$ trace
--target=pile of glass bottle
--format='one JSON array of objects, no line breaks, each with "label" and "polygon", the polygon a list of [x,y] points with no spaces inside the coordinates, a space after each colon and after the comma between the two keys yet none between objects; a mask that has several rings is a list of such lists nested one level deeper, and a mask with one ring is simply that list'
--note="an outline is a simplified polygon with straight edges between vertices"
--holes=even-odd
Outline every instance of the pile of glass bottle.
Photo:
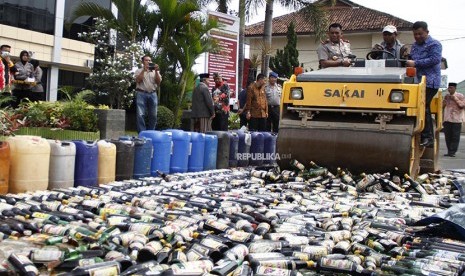
[{"label": "pile of glass bottle", "polygon": [[397,171],[381,174],[364,174],[355,176],[341,169],[333,173],[313,163],[307,168],[294,159],[292,171],[280,171],[278,167],[247,168],[167,175],[159,177],[113,183],[96,187],[80,187],[4,196],[0,196],[0,263],[0,275],[48,275],[295,275],[397,275],[460,275],[465,269],[465,242],[426,234],[428,227],[411,226],[414,222],[442,211],[458,202],[459,194],[452,181],[465,177],[462,173],[423,174],[414,180],[407,175],[398,175]]}]

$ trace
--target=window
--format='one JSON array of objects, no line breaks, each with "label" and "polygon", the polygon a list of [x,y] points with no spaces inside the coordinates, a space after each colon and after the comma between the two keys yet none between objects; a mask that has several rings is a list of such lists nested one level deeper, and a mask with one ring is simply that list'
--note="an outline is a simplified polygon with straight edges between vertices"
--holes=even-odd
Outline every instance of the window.
[{"label": "window", "polygon": [[2,24],[30,30],[53,35],[54,34],[55,16],[55,0],[0,0],[0,24]]},{"label": "window", "polygon": [[111,9],[111,0],[67,0],[65,3],[64,20],[63,37],[78,40],[83,40],[78,37],[78,33],[87,32],[89,31],[89,26],[92,26],[94,24],[93,17],[87,16],[79,17],[73,22],[69,21],[73,18],[73,12],[77,6],[81,3],[86,2],[91,2],[99,5],[104,8]]}]

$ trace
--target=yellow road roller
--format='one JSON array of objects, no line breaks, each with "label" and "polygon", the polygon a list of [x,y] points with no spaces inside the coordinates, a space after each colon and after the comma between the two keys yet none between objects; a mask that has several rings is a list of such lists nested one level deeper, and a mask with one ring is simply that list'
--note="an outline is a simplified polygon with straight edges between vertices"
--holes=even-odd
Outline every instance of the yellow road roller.
[{"label": "yellow road roller", "polygon": [[430,172],[438,170],[439,131],[442,127],[442,99],[439,92],[432,101],[431,108],[435,125],[435,142],[432,148],[420,148],[420,135],[425,123],[425,95],[426,81],[425,77],[418,79],[414,68],[398,67],[398,60],[356,60],[355,65],[351,67],[335,67],[292,75],[289,81],[284,83],[281,101],[281,113],[277,146],[280,167],[289,167],[290,159],[295,159],[307,165],[312,161],[333,171],[338,167],[349,169],[353,173],[387,172],[397,167],[399,171],[415,176],[420,172]]}]

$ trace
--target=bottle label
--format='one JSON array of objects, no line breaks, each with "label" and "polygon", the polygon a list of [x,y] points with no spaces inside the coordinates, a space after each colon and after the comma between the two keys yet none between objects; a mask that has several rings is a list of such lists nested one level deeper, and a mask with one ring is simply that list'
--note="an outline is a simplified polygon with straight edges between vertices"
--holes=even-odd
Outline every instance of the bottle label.
[{"label": "bottle label", "polygon": [[225,245],[222,244],[222,243],[215,240],[211,238],[205,238],[200,241],[201,244],[211,248],[218,249]]},{"label": "bottle label", "polygon": [[78,214],[79,212],[80,211],[74,208],[69,207],[65,207],[61,209],[60,210],[60,211],[65,213],[72,214]]},{"label": "bottle label", "polygon": [[119,267],[118,265],[114,265],[110,267],[102,267],[91,269],[88,272],[90,276],[115,276],[119,275]]},{"label": "bottle label", "polygon": [[282,269],[270,267],[260,266],[255,270],[257,271],[256,274],[267,275],[285,276],[289,276],[292,275],[292,271],[287,269]]},{"label": "bottle label", "polygon": [[249,252],[252,253],[265,253],[275,251],[273,250],[278,249],[278,247],[275,243],[271,242],[254,242],[256,243],[251,243],[249,246]]},{"label": "bottle label", "polygon": [[64,256],[63,252],[59,250],[50,250],[42,249],[38,249],[33,251],[33,254],[31,254],[31,260],[34,262],[47,262],[59,260]]},{"label": "bottle label", "polygon": [[247,246],[240,244],[235,246],[226,252],[225,255],[232,260],[243,261],[245,256],[249,253]]},{"label": "bottle label", "polygon": [[119,216],[111,216],[106,218],[107,222],[108,225],[111,226],[117,225],[122,223],[128,219],[127,217]]},{"label": "bottle label", "polygon": [[160,251],[163,247],[161,243],[157,241],[154,241],[147,243],[144,248],[148,250],[155,255],[156,254]]},{"label": "bottle label", "polygon": [[56,201],[53,202],[45,201],[42,203],[45,204],[47,207],[53,211],[57,211],[62,204],[60,202]]},{"label": "bottle label", "polygon": [[458,260],[458,258],[460,254],[455,252],[447,251],[445,251],[441,250],[433,255],[433,256],[442,258],[447,259]]},{"label": "bottle label", "polygon": [[351,261],[347,260],[335,259],[331,259],[323,257],[324,258],[321,258],[320,264],[321,268],[334,269],[345,271],[351,271],[354,263]]},{"label": "bottle label", "polygon": [[189,262],[196,261],[203,257],[205,257],[205,255],[203,255],[199,252],[197,250],[191,249],[186,253],[187,258]]},{"label": "bottle label", "polygon": [[225,231],[229,226],[226,224],[220,223],[214,220],[208,220],[204,223],[207,225],[215,229],[218,229],[220,231]]},{"label": "bottle label", "polygon": [[241,231],[234,231],[234,232],[228,235],[228,238],[233,241],[241,242],[245,242],[245,241],[249,240],[252,234],[250,233],[245,232]]},{"label": "bottle label", "polygon": [[66,227],[58,225],[47,224],[43,226],[43,231],[48,234],[63,236],[66,232],[69,229]]},{"label": "bottle label", "polygon": [[[212,270],[214,266],[213,262],[212,262],[208,260],[202,260],[198,261],[195,261],[183,263],[178,263],[171,265],[171,269],[172,268],[174,272],[178,271],[181,273],[186,273],[187,275],[191,275],[197,273],[204,273]],[[184,274],[180,274],[174,273],[177,275],[182,275]]]},{"label": "bottle label", "polygon": [[93,265],[97,263],[99,263],[95,260],[97,259],[91,258],[87,259],[81,259],[78,261],[78,265],[79,267],[83,267]]},{"label": "bottle label", "polygon": [[208,248],[203,246],[199,244],[193,244],[191,248],[192,249],[198,252],[204,256],[207,256],[209,252],[209,249]]},{"label": "bottle label", "polygon": [[328,255],[328,251],[327,247],[323,246],[304,246],[301,251],[307,254],[310,260],[317,260],[324,256]]},{"label": "bottle label", "polygon": [[47,219],[51,217],[51,215],[43,213],[38,212],[34,212],[32,215],[32,217],[42,219]]},{"label": "bottle label", "polygon": [[131,224],[129,228],[130,231],[134,231],[138,233],[140,233],[146,235],[149,233],[152,228],[151,225],[140,223],[134,223],[136,224]]},{"label": "bottle label", "polygon": [[260,262],[260,266],[261,265],[271,268],[287,269],[288,265],[288,262],[284,261],[272,260],[261,260]]},{"label": "bottle label", "polygon": [[98,200],[84,200],[80,203],[83,205],[90,207],[98,208],[103,202],[102,202]]}]

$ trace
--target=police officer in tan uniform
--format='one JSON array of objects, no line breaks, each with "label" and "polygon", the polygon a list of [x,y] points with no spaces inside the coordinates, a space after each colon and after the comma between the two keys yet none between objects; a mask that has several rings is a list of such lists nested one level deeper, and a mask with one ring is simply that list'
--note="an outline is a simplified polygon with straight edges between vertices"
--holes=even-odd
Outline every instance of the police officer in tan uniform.
[{"label": "police officer in tan uniform", "polygon": [[335,67],[341,66],[348,67],[350,66],[352,61],[349,57],[350,54],[351,56],[350,43],[342,39],[342,26],[338,23],[334,23],[329,26],[328,33],[329,39],[324,42],[318,47],[317,52],[320,65],[320,68]]}]

